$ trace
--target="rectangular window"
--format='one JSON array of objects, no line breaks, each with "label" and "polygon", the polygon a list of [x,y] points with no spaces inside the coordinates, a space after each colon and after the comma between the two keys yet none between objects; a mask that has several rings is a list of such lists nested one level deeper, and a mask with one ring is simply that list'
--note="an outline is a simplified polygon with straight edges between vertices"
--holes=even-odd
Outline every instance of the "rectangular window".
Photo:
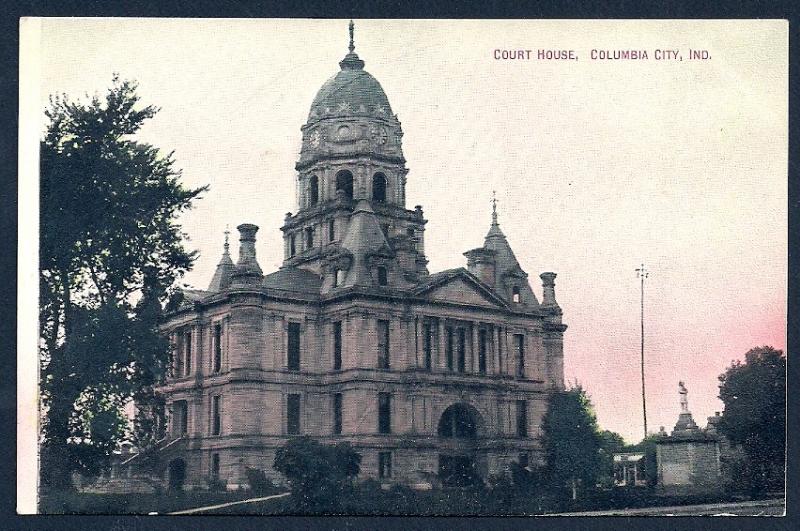
[{"label": "rectangular window", "polygon": [[221,372],[222,350],[222,327],[221,323],[216,323],[214,326],[214,349],[213,366],[212,368],[213,372]]},{"label": "rectangular window", "polygon": [[450,371],[454,370],[454,340],[453,329],[447,326],[446,331],[446,359],[447,367]]},{"label": "rectangular window", "polygon": [[529,456],[527,452],[521,452],[518,457],[518,462],[521,467],[525,468],[529,466]]},{"label": "rectangular window", "polygon": [[177,334],[177,343],[173,352],[173,375],[177,378],[183,377],[184,372],[184,353],[185,349],[184,344],[184,334]]},{"label": "rectangular window", "polygon": [[517,412],[516,418],[517,424],[517,436],[522,437],[527,437],[528,432],[527,425],[527,401],[523,400],[517,400],[516,404]]},{"label": "rectangular window", "polygon": [[328,230],[329,242],[331,242],[335,241],[335,222],[332,218],[328,223]]},{"label": "rectangular window", "polygon": [[214,453],[211,457],[211,475],[212,479],[219,479],[220,473],[220,457],[218,453]]},{"label": "rectangular window", "polygon": [[342,367],[342,323],[338,321],[333,323],[333,369],[339,371]]},{"label": "rectangular window", "polygon": [[296,252],[296,236],[297,235],[294,234],[290,235],[290,245],[289,256],[291,257],[295,256]]},{"label": "rectangular window", "polygon": [[342,433],[342,409],[343,399],[341,393],[334,394],[333,409],[333,434],[338,435]]},{"label": "rectangular window", "polygon": [[459,373],[464,373],[466,369],[466,330],[463,328],[458,328],[457,343],[457,353],[458,357],[457,362],[457,368]]},{"label": "rectangular window", "polygon": [[378,393],[378,431],[382,434],[391,434],[391,394],[384,392]]},{"label": "rectangular window", "polygon": [[524,334],[514,334],[515,347],[517,352],[517,377],[525,377],[525,363],[524,340]]},{"label": "rectangular window", "polygon": [[184,370],[184,376],[188,376],[191,372],[192,360],[192,335],[191,331],[187,331],[184,336],[185,359]]},{"label": "rectangular window", "polygon": [[300,323],[290,322],[288,325],[287,350],[287,366],[290,371],[300,371]]},{"label": "rectangular window", "polygon": [[287,423],[286,428],[287,434],[300,434],[300,394],[289,394],[287,398]]},{"label": "rectangular window", "polygon": [[221,397],[218,395],[212,397],[212,410],[211,435],[221,435]]},{"label": "rectangular window", "polygon": [[313,227],[309,227],[305,229],[305,235],[306,249],[310,249],[313,247],[314,243],[314,231]]},{"label": "rectangular window", "polygon": [[383,369],[390,369],[389,329],[389,321],[383,320],[377,320],[378,348],[378,368]]},{"label": "rectangular window", "polygon": [[487,330],[479,330],[479,374],[486,374],[487,366]]},{"label": "rectangular window", "polygon": [[383,286],[388,285],[388,276],[387,269],[382,266],[377,268],[378,281],[378,285]]},{"label": "rectangular window", "polygon": [[392,456],[391,452],[379,452],[378,457],[378,466],[379,478],[392,478]]},{"label": "rectangular window", "polygon": [[432,356],[433,334],[432,327],[430,323],[423,323],[423,343],[424,361],[424,365],[426,370],[431,370],[432,362]]},{"label": "rectangular window", "polygon": [[188,433],[188,406],[186,401],[176,401],[173,406],[174,424],[176,430],[174,435],[181,436]]}]

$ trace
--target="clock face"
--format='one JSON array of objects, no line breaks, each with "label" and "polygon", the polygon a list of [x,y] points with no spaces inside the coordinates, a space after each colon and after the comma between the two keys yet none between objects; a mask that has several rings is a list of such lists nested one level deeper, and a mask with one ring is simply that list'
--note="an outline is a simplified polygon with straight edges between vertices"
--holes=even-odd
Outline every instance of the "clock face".
[{"label": "clock face", "polygon": [[341,125],[337,130],[337,138],[341,140],[341,139],[345,139],[349,137],[350,135],[350,127],[347,125]]},{"label": "clock face", "polygon": [[379,145],[385,145],[388,140],[388,134],[387,130],[383,127],[374,128],[372,132],[374,141]]},{"label": "clock face", "polygon": [[312,147],[319,147],[319,146],[321,142],[321,135],[320,131],[317,129],[311,133],[310,137],[309,142]]}]

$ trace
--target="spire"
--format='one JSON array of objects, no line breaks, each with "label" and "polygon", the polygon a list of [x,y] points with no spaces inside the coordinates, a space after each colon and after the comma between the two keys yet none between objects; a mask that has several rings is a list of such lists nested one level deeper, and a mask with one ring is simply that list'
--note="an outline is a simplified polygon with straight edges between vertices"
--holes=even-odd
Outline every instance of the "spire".
[{"label": "spire", "polygon": [[229,231],[226,225],[224,244],[224,250],[220,261],[217,266],[215,273],[209,285],[208,291],[212,292],[216,292],[224,290],[231,284],[231,277],[236,268],[230,256],[229,249]]},{"label": "spire", "polygon": [[489,233],[487,234],[487,238],[494,236],[504,237],[504,235],[499,227],[497,211],[497,204],[496,193],[493,189],[492,194],[492,221]]},{"label": "spire", "polygon": [[354,39],[354,23],[352,19],[349,24],[349,33],[350,39],[348,48],[349,52],[341,62],[339,63],[342,70],[362,70],[365,64],[363,60],[361,60],[355,52]]},{"label": "spire", "polygon": [[364,285],[371,286],[373,282],[370,270],[372,258],[379,256],[388,258],[393,254],[384,233],[379,224],[374,212],[367,201],[362,199],[357,204],[351,216],[349,224],[341,243],[341,248],[352,255],[353,260],[342,286]]}]

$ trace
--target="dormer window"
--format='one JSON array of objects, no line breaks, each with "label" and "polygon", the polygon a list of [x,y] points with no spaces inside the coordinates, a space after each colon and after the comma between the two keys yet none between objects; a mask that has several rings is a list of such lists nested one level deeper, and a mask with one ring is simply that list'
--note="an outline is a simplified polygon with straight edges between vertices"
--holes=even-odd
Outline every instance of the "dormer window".
[{"label": "dormer window", "polygon": [[378,284],[378,285],[382,286],[386,286],[388,284],[388,280],[387,269],[382,266],[377,268]]},{"label": "dormer window", "polygon": [[520,289],[516,286],[514,286],[512,290],[512,302],[515,303],[520,303],[521,301]]}]

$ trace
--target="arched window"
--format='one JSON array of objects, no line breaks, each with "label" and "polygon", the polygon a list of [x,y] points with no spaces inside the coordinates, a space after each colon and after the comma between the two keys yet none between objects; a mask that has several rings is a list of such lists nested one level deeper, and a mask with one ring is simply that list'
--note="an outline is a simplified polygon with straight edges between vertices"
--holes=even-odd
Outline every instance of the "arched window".
[{"label": "arched window", "polygon": [[516,286],[514,286],[512,292],[512,301],[515,303],[520,303],[521,301],[520,289]]},{"label": "arched window", "polygon": [[387,180],[384,174],[380,173],[376,173],[373,177],[372,182],[372,197],[373,201],[382,203],[386,202],[386,194]]},{"label": "arched window", "polygon": [[386,268],[381,266],[377,268],[378,280],[378,284],[381,286],[386,286],[388,283],[388,279],[387,270]]},{"label": "arched window", "polygon": [[308,198],[308,202],[309,206],[313,206],[317,204],[319,199],[319,183],[317,175],[312,175],[309,181]]},{"label": "arched window", "polygon": [[353,176],[351,172],[347,170],[343,170],[338,172],[336,176],[336,187],[337,193],[340,189],[343,191],[346,198],[351,199],[353,198]]},{"label": "arched window", "polygon": [[437,432],[440,437],[453,438],[462,438],[473,439],[477,437],[477,419],[471,408],[463,404],[454,404],[445,410],[440,419]]}]

